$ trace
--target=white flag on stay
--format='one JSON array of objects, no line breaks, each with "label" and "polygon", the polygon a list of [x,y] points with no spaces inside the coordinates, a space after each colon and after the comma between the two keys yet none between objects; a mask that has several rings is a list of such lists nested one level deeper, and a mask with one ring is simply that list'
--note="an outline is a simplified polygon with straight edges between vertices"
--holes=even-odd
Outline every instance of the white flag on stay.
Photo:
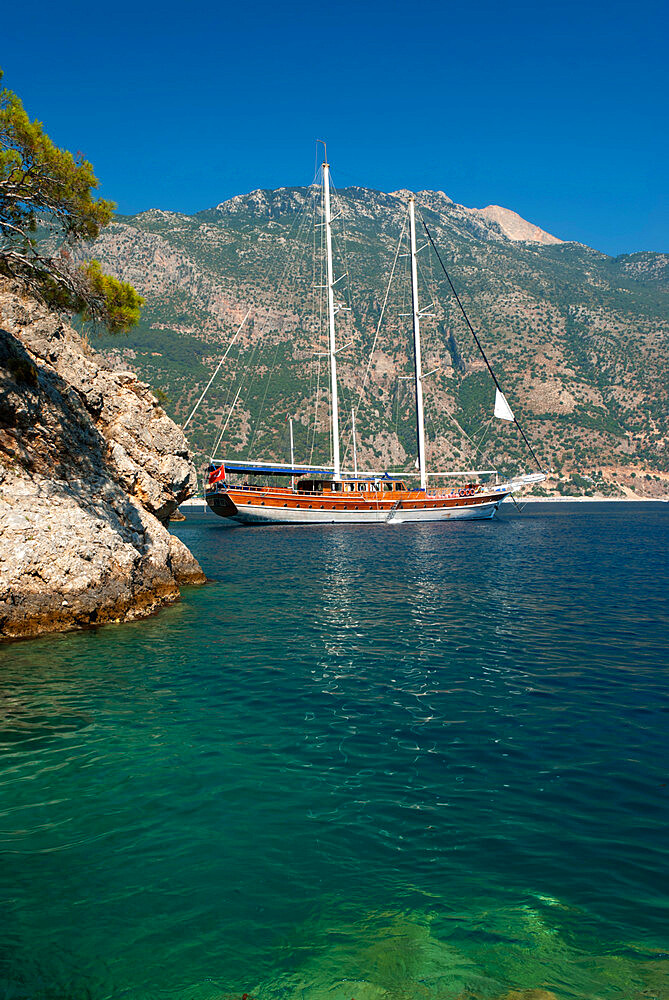
[{"label": "white flag on stay", "polygon": [[498,389],[496,389],[495,403],[494,408],[494,416],[503,420],[514,421],[514,415],[503,393]]}]

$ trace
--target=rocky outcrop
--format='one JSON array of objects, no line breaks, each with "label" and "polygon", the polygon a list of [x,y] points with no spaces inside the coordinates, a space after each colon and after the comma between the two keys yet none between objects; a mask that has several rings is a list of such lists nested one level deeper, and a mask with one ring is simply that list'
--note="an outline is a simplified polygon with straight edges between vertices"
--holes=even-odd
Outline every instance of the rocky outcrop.
[{"label": "rocky outcrop", "polygon": [[196,474],[183,433],[164,413],[147,385],[130,372],[113,372],[69,325],[5,281],[0,284],[0,636],[10,638],[141,617],[178,598],[180,584],[205,582],[195,557],[165,528],[170,516],[196,488]]}]

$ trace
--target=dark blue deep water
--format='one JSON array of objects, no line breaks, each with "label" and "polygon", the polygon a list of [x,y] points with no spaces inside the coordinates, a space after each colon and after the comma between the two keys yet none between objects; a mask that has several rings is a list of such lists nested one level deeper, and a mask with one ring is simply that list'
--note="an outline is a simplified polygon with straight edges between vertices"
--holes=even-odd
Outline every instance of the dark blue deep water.
[{"label": "dark blue deep water", "polygon": [[1,647],[0,783],[0,996],[17,1000],[102,1000],[106,998],[232,1000],[245,994],[265,1000],[481,1000],[552,997],[633,1000],[669,999],[669,768],[667,566],[669,507],[663,504],[534,504],[520,516],[505,507],[495,522],[360,527],[227,528],[211,514],[175,527],[214,581],[149,621]]}]

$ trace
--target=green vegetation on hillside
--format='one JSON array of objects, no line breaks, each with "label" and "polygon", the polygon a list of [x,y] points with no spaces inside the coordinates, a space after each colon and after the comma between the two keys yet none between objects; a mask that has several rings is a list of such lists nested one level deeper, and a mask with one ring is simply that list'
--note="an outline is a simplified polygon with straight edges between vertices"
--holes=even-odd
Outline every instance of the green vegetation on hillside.
[{"label": "green vegetation on hillside", "polygon": [[[121,350],[148,381],[166,389],[172,416],[184,420],[249,305],[252,317],[187,432],[200,459],[206,459],[225,425],[222,452],[237,457],[287,457],[286,417],[294,417],[298,461],[326,461],[329,456],[325,348],[318,256],[322,230],[314,227],[311,211],[317,194],[312,187],[254,192],[190,217],[156,210],[120,220],[103,232],[91,251],[119,278],[136,281],[147,302],[140,325]],[[668,257],[660,254],[637,254],[613,259],[581,245],[518,243],[504,237],[498,226],[432,192],[422,192],[417,202],[486,348],[510,402],[545,465],[554,467],[571,488],[587,492],[586,483],[624,482],[641,465],[651,477],[669,472]],[[409,290],[406,257],[400,257],[364,392],[358,400],[406,210],[405,198],[352,187],[336,196],[335,268],[338,302],[349,310],[338,314],[342,441],[350,465],[350,408],[356,406],[361,462],[412,469],[415,453]],[[427,248],[419,254],[421,300],[430,315],[423,318],[423,335],[428,456],[432,468],[472,462],[506,469],[533,466],[514,426],[491,420],[494,390],[437,264]],[[316,392],[321,400],[314,430]]]}]

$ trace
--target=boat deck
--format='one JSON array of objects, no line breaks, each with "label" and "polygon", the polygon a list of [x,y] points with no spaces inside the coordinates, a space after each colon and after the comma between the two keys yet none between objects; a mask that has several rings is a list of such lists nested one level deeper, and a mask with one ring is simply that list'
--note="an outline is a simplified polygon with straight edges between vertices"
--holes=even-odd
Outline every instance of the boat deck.
[{"label": "boat deck", "polygon": [[[243,523],[262,522],[327,522],[331,521],[370,522],[420,520],[438,520],[453,517],[492,517],[499,504],[509,492],[507,486],[485,486],[472,484],[455,489],[443,489],[411,490],[394,488],[397,484],[391,489],[309,490],[271,486],[223,486],[207,493],[207,501],[212,510],[221,515]],[[355,484],[342,483],[337,485],[346,486]]]}]

